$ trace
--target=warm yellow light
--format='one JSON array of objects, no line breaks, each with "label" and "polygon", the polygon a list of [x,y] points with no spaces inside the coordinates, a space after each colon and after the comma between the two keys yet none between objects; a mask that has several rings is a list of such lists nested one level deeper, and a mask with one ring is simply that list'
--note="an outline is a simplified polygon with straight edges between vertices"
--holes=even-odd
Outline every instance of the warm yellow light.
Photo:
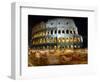
[{"label": "warm yellow light", "polygon": [[75,42],[77,42],[77,38],[75,36],[74,41]]},{"label": "warm yellow light", "polygon": [[60,47],[60,45],[58,45],[58,50]]},{"label": "warm yellow light", "polygon": [[56,38],[54,38],[54,42],[56,43]]},{"label": "warm yellow light", "polygon": [[61,38],[59,38],[56,40],[60,43],[61,42]]},{"label": "warm yellow light", "polygon": [[42,39],[41,38],[39,42],[42,43]]},{"label": "warm yellow light", "polygon": [[44,40],[43,38],[42,43],[45,43],[45,39]]},{"label": "warm yellow light", "polygon": [[47,37],[46,41],[49,42],[49,39]]},{"label": "warm yellow light", "polygon": [[45,32],[44,33],[43,31],[42,36],[45,36]]},{"label": "warm yellow light", "polygon": [[65,38],[62,38],[62,42],[65,42]]},{"label": "warm yellow light", "polygon": [[54,49],[58,48],[56,47],[58,46],[54,46]]},{"label": "warm yellow light", "polygon": [[71,45],[71,48],[73,48],[73,45]]},{"label": "warm yellow light", "polygon": [[69,38],[71,43],[72,41],[73,43],[73,38]]},{"label": "warm yellow light", "polygon": [[34,40],[33,42],[33,46],[35,44]]},{"label": "warm yellow light", "polygon": [[69,42],[69,38],[66,38],[66,42]]},{"label": "warm yellow light", "polygon": [[78,46],[74,45],[74,49],[75,48]]},{"label": "warm yellow light", "polygon": [[78,39],[78,42],[80,42],[80,38],[76,38]]}]

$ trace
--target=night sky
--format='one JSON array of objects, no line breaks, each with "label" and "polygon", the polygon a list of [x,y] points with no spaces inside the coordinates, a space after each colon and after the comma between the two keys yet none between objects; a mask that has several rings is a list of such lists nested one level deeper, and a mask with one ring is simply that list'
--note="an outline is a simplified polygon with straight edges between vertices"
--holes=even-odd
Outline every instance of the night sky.
[{"label": "night sky", "polygon": [[31,36],[32,32],[32,27],[36,24],[41,22],[42,21],[46,22],[48,19],[61,18],[70,18],[74,20],[76,27],[77,25],[79,35],[82,35],[83,39],[83,48],[87,48],[88,47],[87,42],[88,44],[88,18],[86,17],[72,17],[64,16],[66,17],[62,16],[64,17],[60,16],[47,16],[33,15],[28,15],[28,44],[30,45]]}]

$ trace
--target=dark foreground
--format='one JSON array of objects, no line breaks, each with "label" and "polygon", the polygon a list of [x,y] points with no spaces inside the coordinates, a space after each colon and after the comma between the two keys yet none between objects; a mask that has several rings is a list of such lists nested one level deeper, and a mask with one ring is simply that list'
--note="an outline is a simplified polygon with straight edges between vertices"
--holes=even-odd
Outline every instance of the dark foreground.
[{"label": "dark foreground", "polygon": [[62,49],[48,50],[37,50],[29,49],[28,54],[28,66],[41,66],[56,65],[65,65],[80,64],[87,64],[88,62],[88,55],[87,51],[88,53],[87,49]]}]

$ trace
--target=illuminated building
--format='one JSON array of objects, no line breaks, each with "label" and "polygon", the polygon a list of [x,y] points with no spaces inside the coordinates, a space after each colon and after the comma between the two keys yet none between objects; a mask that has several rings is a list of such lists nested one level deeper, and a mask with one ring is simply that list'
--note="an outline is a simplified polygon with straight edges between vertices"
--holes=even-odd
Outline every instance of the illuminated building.
[{"label": "illuminated building", "polygon": [[32,48],[37,49],[50,49],[65,48],[81,48],[82,46],[83,40],[82,36],[78,34],[78,29],[75,24],[73,19],[63,18],[57,18],[53,19],[49,19],[47,22],[43,22],[43,21],[39,23],[34,26],[33,25],[32,34]]}]

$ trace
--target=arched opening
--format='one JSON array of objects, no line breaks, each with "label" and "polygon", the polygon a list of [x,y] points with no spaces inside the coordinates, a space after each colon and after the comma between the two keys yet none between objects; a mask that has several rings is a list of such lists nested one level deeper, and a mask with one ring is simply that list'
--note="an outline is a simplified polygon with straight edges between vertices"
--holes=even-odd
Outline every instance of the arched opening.
[{"label": "arched opening", "polygon": [[72,30],[70,30],[70,34],[72,34]]},{"label": "arched opening", "polygon": [[69,38],[66,38],[66,42],[69,42]]},{"label": "arched opening", "polygon": [[77,32],[73,31],[74,34],[77,34],[75,33]]},{"label": "arched opening", "polygon": [[53,34],[53,30],[51,30],[51,36]]},{"label": "arched opening", "polygon": [[49,31],[47,33],[49,36]]},{"label": "arched opening", "polygon": [[66,30],[66,34],[70,33],[69,32],[69,30]]},{"label": "arched opening", "polygon": [[63,35],[65,32],[63,29],[62,31]]},{"label": "arched opening", "polygon": [[58,34],[61,34],[61,32],[62,31],[58,30]]}]

